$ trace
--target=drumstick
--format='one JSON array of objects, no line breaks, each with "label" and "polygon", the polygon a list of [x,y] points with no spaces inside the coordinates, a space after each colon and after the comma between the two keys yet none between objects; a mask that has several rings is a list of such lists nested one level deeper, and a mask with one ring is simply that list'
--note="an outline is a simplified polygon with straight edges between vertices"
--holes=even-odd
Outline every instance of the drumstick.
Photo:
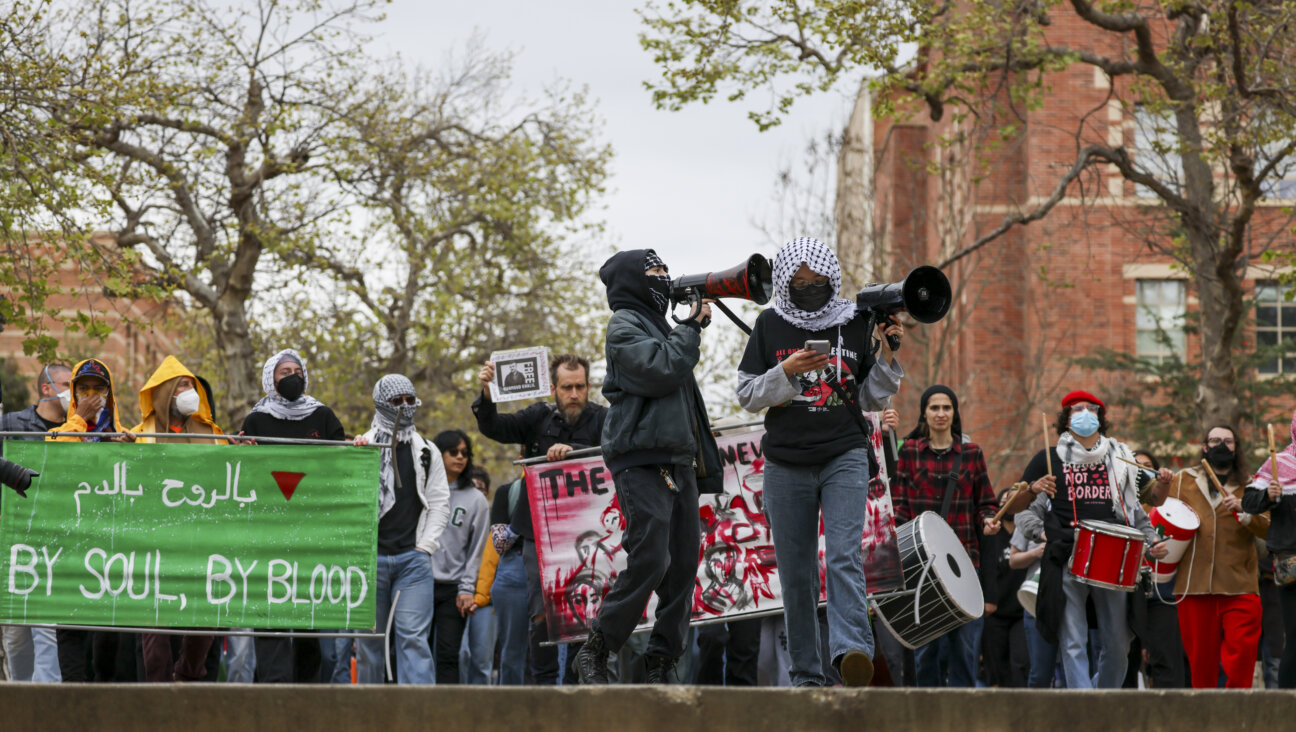
[{"label": "drumstick", "polygon": [[1272,424],[1267,424],[1268,438],[1268,451],[1269,451],[1272,475],[1272,480],[1281,488],[1281,484],[1278,477],[1278,468],[1276,462],[1276,456],[1277,452]]},{"label": "drumstick", "polygon": [[[1225,494],[1226,492],[1213,469],[1207,460],[1203,459],[1201,465],[1210,481],[1218,492]],[[1237,511],[1231,511],[1235,518],[1240,524],[1240,517]]]},{"label": "drumstick", "polygon": [[1138,468],[1142,470],[1150,470],[1148,467],[1136,461],[1127,459],[1119,456],[1113,455],[1114,459],[1121,461]]},{"label": "drumstick", "polygon": [[1041,411],[1041,417],[1045,457],[1046,455],[1047,474],[1052,476],[1051,455],[1051,447],[1048,435],[1048,428],[1047,415]]},{"label": "drumstick", "polygon": [[1008,498],[1000,508],[991,521],[999,521],[1006,511],[1015,497],[1020,491],[1029,487],[1029,484],[1023,481],[1016,483],[1012,486],[1012,492]]}]

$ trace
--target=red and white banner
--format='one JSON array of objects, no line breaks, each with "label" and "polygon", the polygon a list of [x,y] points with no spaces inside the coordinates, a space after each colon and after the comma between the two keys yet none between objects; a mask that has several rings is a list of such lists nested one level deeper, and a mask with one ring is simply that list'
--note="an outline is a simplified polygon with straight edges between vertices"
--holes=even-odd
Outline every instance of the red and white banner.
[{"label": "red and white banner", "polygon": [[[587,633],[587,620],[594,616],[617,574],[625,568],[625,553],[620,542],[624,523],[611,476],[600,457],[527,466],[525,472],[551,641],[581,640]],[[725,493],[702,496],[699,502],[701,545],[694,595],[693,622],[773,614],[782,610],[781,589],[770,530],[763,511],[763,458],[761,452],[762,431],[733,434],[717,438],[725,471]],[[886,466],[870,483],[862,549],[870,594],[896,589],[901,586],[901,573]],[[823,534],[821,524],[819,558],[821,601],[825,599]],[[865,415],[874,422],[874,449],[882,455],[881,435],[875,415]],[[650,627],[656,599],[653,595],[640,628]]]}]

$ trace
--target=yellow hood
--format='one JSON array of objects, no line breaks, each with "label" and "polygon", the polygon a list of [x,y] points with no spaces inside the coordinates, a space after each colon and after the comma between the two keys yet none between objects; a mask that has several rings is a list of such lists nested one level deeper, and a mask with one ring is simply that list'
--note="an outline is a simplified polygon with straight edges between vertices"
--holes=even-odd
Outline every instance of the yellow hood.
[{"label": "yellow hood", "polygon": [[[208,400],[206,392],[195,375],[173,356],[168,355],[139,391],[139,403],[143,418],[141,423],[134,428],[133,432],[156,432],[165,431],[158,418],[157,408],[169,410],[172,389],[168,388],[164,397],[165,404],[155,406],[155,397],[161,388],[173,380],[182,377],[190,377],[199,396],[199,409],[187,419],[196,421],[211,428],[216,435],[223,432],[214,423],[211,405]],[[154,438],[139,438],[139,442],[155,442]]]}]

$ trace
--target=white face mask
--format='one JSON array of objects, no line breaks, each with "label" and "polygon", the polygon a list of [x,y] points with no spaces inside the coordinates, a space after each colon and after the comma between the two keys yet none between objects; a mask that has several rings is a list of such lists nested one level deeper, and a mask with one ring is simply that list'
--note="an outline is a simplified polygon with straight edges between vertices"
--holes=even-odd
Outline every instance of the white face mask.
[{"label": "white face mask", "polygon": [[67,389],[58,394],[58,399],[65,413],[70,408],[71,390]]},{"label": "white face mask", "polygon": [[191,389],[180,394],[175,397],[175,407],[178,413],[186,417],[190,416],[198,411],[200,407],[200,398],[196,389]]}]

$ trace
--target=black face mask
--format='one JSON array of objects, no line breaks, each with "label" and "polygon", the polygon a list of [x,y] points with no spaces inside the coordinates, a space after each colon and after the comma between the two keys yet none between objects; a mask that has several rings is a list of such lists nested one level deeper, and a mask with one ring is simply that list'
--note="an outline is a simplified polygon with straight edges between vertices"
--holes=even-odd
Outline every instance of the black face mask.
[{"label": "black face mask", "polygon": [[663,275],[646,275],[648,282],[649,293],[657,310],[663,314],[669,309],[671,280],[669,276]]},{"label": "black face mask", "polygon": [[285,399],[289,401],[295,401],[303,395],[305,387],[305,381],[303,376],[299,374],[291,374],[282,378],[276,385],[276,391]]},{"label": "black face mask", "polygon": [[1218,473],[1223,473],[1233,470],[1235,459],[1235,452],[1226,445],[1222,443],[1208,448],[1204,453],[1206,459],[1214,471]]},{"label": "black face mask", "polygon": [[819,285],[809,285],[802,287],[789,287],[791,304],[800,310],[811,313],[819,311],[828,303],[832,296],[832,287],[830,282]]}]

